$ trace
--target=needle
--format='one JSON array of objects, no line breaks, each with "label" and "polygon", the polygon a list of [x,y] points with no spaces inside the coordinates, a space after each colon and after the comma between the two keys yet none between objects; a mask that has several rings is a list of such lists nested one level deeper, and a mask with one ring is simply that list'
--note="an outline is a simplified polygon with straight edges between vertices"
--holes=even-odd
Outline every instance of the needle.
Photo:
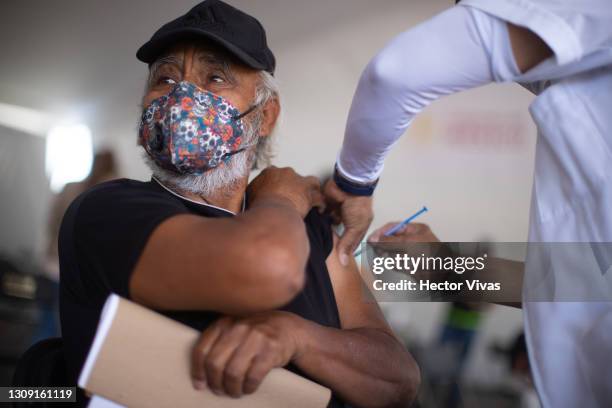
[{"label": "needle", "polygon": [[[427,207],[423,205],[423,208],[418,211],[414,214],[407,218],[403,221],[387,231],[382,236],[391,236],[395,234],[408,224],[419,216],[423,213],[428,211]],[[359,256],[362,252],[362,250],[360,247],[354,254],[355,257]]]}]

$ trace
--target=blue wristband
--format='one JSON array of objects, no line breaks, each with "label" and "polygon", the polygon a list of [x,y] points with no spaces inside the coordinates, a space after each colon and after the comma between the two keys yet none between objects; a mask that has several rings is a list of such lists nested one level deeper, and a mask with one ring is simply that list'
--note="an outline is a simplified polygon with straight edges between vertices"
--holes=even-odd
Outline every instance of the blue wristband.
[{"label": "blue wristband", "polygon": [[336,166],[334,170],[333,179],[336,184],[340,189],[349,194],[359,196],[372,196],[376,187],[378,180],[371,183],[365,184],[358,183],[347,179],[340,174]]}]

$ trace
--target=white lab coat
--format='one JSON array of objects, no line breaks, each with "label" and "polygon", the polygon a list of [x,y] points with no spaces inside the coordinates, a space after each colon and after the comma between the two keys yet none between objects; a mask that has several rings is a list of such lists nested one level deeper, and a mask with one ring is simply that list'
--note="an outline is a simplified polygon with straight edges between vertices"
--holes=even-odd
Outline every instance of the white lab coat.
[{"label": "white lab coat", "polygon": [[[600,0],[502,0],[463,0],[463,5],[477,8],[518,25],[527,27],[539,35],[554,50],[555,58],[544,62],[517,80],[526,82],[541,81],[536,88],[544,88],[529,108],[538,129],[529,236],[530,242],[612,242],[612,2]],[[540,398],[544,408],[612,407],[612,302],[594,302],[589,300],[612,298],[612,271],[587,266],[593,257],[579,250],[569,254],[560,247],[550,252],[548,259],[528,258],[525,279],[523,311],[532,370]],[[583,293],[584,302],[567,302],[567,293]],[[529,302],[528,299],[551,299],[557,302]]]},{"label": "white lab coat", "polygon": [[[539,130],[536,148],[536,164],[530,216],[530,242],[612,242],[612,67],[608,66],[560,80],[547,88],[532,104],[530,110]],[[590,251],[573,247],[553,248],[548,259],[528,259],[524,287],[525,301],[523,305],[526,334],[534,379],[544,407],[606,407],[612,405],[612,302],[592,302],[598,299],[609,299],[612,292],[612,270],[599,270]],[[581,294],[583,302],[567,302],[569,294]],[[529,298],[540,299],[554,299],[558,302],[528,302]]]}]

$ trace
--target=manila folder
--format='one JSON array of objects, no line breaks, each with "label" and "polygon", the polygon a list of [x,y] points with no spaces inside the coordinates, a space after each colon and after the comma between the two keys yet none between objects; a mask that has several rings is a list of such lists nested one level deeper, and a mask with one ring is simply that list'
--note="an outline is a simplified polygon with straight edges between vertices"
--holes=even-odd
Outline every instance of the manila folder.
[{"label": "manila folder", "polygon": [[208,390],[200,391],[193,388],[190,373],[191,350],[200,333],[194,329],[159,314],[151,310],[112,294],[106,301],[93,343],[79,378],[79,386],[91,393],[131,408],[169,407],[200,408],[247,408],[322,408],[327,406],[331,393],[329,389],[284,369],[276,367],[267,375],[256,392],[239,398],[217,396]]}]

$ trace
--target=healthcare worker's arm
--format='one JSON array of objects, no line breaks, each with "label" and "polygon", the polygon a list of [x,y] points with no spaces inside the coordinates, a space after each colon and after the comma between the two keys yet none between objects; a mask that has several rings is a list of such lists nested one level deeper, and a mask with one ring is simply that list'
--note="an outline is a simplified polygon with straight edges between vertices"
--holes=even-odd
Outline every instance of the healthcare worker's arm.
[{"label": "healthcare worker's arm", "polygon": [[[433,101],[440,97],[493,82],[510,81],[549,56],[551,52],[542,41],[528,30],[507,24],[502,20],[470,7],[456,6],[401,34],[390,42],[366,67],[360,79],[348,117],[343,145],[337,160],[337,171],[344,178],[352,182],[366,184],[375,182],[380,176],[386,156],[417,114]],[[360,222],[359,218],[364,219],[364,211],[358,212],[353,208],[358,198],[364,206],[363,197],[355,197],[340,189],[331,182],[325,190],[328,202],[345,224],[346,230],[341,240],[339,249],[341,253],[350,254],[367,230],[370,222]]]},{"label": "healthcare worker's arm", "polygon": [[[464,294],[466,298],[461,300],[468,302],[480,301],[521,308],[522,304],[522,293],[525,262],[488,256],[486,263],[486,269],[481,272],[471,272],[471,277],[469,272],[462,276],[465,280],[477,278],[482,283],[494,283],[500,285],[501,290],[497,292],[489,291],[483,293],[482,298],[478,299],[475,294],[469,291],[464,291],[456,294],[457,298]],[[392,236],[384,236],[384,232],[399,224],[399,222],[390,222],[375,230],[368,238],[368,243],[379,243],[398,244],[409,254],[410,247],[404,244],[425,243],[438,243],[439,239],[431,230],[427,224],[419,223],[411,223],[403,227]],[[454,272],[442,274],[438,271],[419,271],[420,278],[443,282],[449,278]],[[423,248],[421,246],[413,256],[421,256]],[[450,256],[457,256],[451,252]]]},{"label": "healthcare worker's arm", "polygon": [[192,360],[192,374],[195,388],[208,388],[219,394],[227,394],[236,397],[253,392],[272,368],[292,363],[309,377],[328,387],[345,402],[357,408],[380,407],[407,407],[415,399],[420,382],[420,373],[416,362],[389,326],[376,302],[365,288],[355,261],[351,261],[348,266],[340,265],[335,248],[327,258],[327,265],[337,305],[341,328],[327,327],[288,312],[274,311],[236,319],[224,318],[219,320],[205,330],[193,349]]}]

